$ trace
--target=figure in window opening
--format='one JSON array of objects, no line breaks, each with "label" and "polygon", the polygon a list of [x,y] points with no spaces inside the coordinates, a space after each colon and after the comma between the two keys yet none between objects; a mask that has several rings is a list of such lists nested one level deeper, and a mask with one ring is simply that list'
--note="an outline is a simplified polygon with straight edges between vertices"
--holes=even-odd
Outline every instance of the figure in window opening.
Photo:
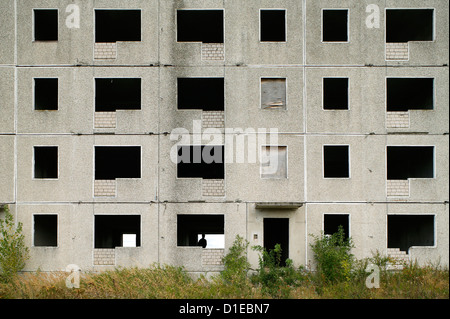
[{"label": "figure in window opening", "polygon": [[199,240],[197,245],[199,246],[203,246],[201,247],[206,248],[207,244],[207,240],[205,238],[205,234],[202,234],[202,238]]}]

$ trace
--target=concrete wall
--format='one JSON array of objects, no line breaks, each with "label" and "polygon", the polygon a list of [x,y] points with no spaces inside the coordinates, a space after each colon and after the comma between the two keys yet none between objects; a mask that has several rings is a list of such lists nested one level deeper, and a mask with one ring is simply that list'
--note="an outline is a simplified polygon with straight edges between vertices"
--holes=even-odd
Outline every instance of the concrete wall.
[{"label": "concrete wall", "polygon": [[[387,214],[431,214],[435,216],[435,247],[411,247],[407,257],[424,263],[430,261],[448,265],[448,125],[449,119],[448,62],[448,2],[439,0],[390,1],[270,0],[191,0],[181,1],[141,0],[113,1],[7,0],[0,3],[0,183],[0,204],[7,203],[19,221],[24,222],[24,233],[32,255],[25,270],[60,270],[73,263],[87,271],[134,265],[145,267],[154,262],[180,265],[192,272],[218,272],[224,267],[215,263],[228,250],[236,235],[244,236],[252,246],[263,244],[263,218],[289,218],[289,256],[296,265],[314,265],[310,234],[319,234],[323,229],[323,214],[349,214],[351,236],[355,244],[354,254],[359,258],[368,257],[376,250],[387,255]],[[184,129],[189,140],[204,144],[225,144],[226,155],[235,155],[225,165],[225,179],[212,182],[224,186],[218,191],[200,179],[177,178],[176,164],[170,160],[170,152],[180,139],[170,135],[177,128]],[[387,60],[385,37],[385,12],[386,8],[435,8],[434,41],[407,43],[407,60]],[[395,145],[435,146],[434,178],[407,180],[407,196],[389,196],[386,175],[386,147]],[[195,125],[211,126],[201,110],[177,110],[177,77],[223,77],[225,85],[225,109],[209,132],[195,131]],[[94,196],[94,146],[141,146],[141,179],[118,179],[112,183],[113,196]],[[141,9],[141,42],[116,42],[114,58],[95,59],[94,9]],[[141,77],[141,110],[119,110],[110,114],[114,127],[95,127],[95,77]],[[211,48],[199,43],[177,42],[176,12],[183,9],[219,9],[224,11],[224,43],[219,45],[215,58],[204,56]],[[412,110],[394,119],[386,112],[386,79],[390,77],[433,77],[435,85],[434,110]],[[198,247],[176,247],[176,214],[223,214],[225,218],[225,251],[205,251]],[[141,246],[134,248],[118,247],[110,251],[97,252],[94,248],[94,218],[96,214],[136,214],[141,216]],[[262,179],[259,153],[263,143],[287,146],[287,179]],[[349,9],[349,42],[323,43],[321,17],[324,9]],[[323,145],[349,145],[350,178],[323,178]],[[347,77],[349,81],[349,110],[323,110],[322,82],[324,77]],[[260,42],[260,8],[286,10],[286,42]],[[54,180],[33,179],[33,146],[58,145],[58,178]],[[58,8],[58,42],[33,41],[33,8]],[[58,111],[34,111],[33,82],[34,77],[58,77]],[[33,214],[58,214],[58,247],[33,247]],[[261,108],[261,81],[263,77],[286,78],[286,110]],[[69,28],[65,21],[72,13],[65,10],[72,3],[80,9],[80,28]],[[368,5],[379,9],[379,27],[370,27]],[[249,161],[246,153],[242,164],[235,156],[240,149],[256,151],[256,161]],[[250,143],[257,132],[269,132],[276,129],[276,135],[262,134],[266,140],[255,147]],[[258,266],[258,254],[249,247],[249,258],[254,268]],[[97,265],[93,257],[106,255],[109,265]],[[271,207],[257,208],[257,203],[265,203]]]}]

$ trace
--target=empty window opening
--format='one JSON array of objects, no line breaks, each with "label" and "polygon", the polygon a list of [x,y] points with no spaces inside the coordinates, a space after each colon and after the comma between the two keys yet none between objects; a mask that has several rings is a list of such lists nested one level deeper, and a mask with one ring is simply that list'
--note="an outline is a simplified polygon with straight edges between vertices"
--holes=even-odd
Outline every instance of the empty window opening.
[{"label": "empty window opening", "polygon": [[57,215],[34,215],[34,246],[39,247],[45,246],[46,247],[57,247],[57,240],[58,234],[57,227],[58,229],[57,220]]},{"label": "empty window opening", "polygon": [[[181,214],[177,216],[177,246],[201,246],[204,248],[224,248],[224,215],[187,215]],[[203,236],[205,234],[206,245],[199,241]]]},{"label": "empty window opening", "polygon": [[348,9],[325,9],[322,13],[322,42],[348,42]]},{"label": "empty window opening", "polygon": [[281,255],[280,266],[286,266],[286,261],[289,257],[289,218],[264,218],[263,221],[264,234],[263,237],[263,244],[264,248],[268,251],[274,249],[276,244],[279,244],[281,248]]},{"label": "empty window opening", "polygon": [[432,110],[434,103],[434,78],[387,78],[387,111],[397,111],[420,110],[418,109],[427,110]]},{"label": "empty window opening", "polygon": [[261,42],[286,42],[286,10],[271,10],[265,9],[260,11],[260,25],[261,29],[260,32]]},{"label": "empty window opening", "polygon": [[34,78],[34,110],[58,110],[58,78]]},{"label": "empty window opening", "polygon": [[261,78],[261,109],[281,109],[285,110],[287,102],[286,101],[286,78]]},{"label": "empty window opening", "polygon": [[408,252],[408,249],[412,246],[435,246],[434,230],[435,226],[435,220],[433,215],[388,215],[388,223],[387,227],[388,237],[388,248],[400,248],[400,250]]},{"label": "empty window opening", "polygon": [[126,110],[137,110],[141,109],[141,78],[97,78],[95,81],[95,108],[96,112],[113,112],[119,109]]},{"label": "empty window opening", "polygon": [[339,146],[333,145],[323,146],[324,168],[324,178],[349,178],[349,145]]},{"label": "empty window opening", "polygon": [[342,227],[344,234],[344,238],[347,239],[349,238],[349,215],[347,214],[325,214],[324,217],[324,234],[327,235],[332,235],[339,232],[339,227]]},{"label": "empty window opening", "polygon": [[392,180],[404,180],[410,178],[434,178],[434,146],[387,146],[387,179]]},{"label": "empty window opening", "polygon": [[205,111],[224,111],[224,78],[177,78],[178,105],[177,103],[178,109],[201,109]]},{"label": "empty window opening", "polygon": [[177,10],[177,42],[192,42],[215,43],[224,43],[224,37],[223,10]]},{"label": "empty window opening", "polygon": [[34,9],[34,41],[58,41],[58,9]]},{"label": "empty window opening", "polygon": [[127,247],[140,247],[141,243],[141,219],[140,215],[95,215],[94,238],[95,236],[95,248],[104,248]]},{"label": "empty window opening", "polygon": [[141,41],[141,10],[95,10],[95,42],[106,42],[129,41]]},{"label": "empty window opening", "polygon": [[349,110],[349,82],[348,78],[323,78],[323,109],[328,110]]},{"label": "empty window opening", "polygon": [[39,179],[54,179],[58,178],[58,147],[54,146],[34,146],[34,178]]},{"label": "empty window opening", "polygon": [[192,178],[215,179],[224,179],[224,146],[204,145],[195,145],[191,146],[178,146],[178,153],[177,176],[179,178]]},{"label": "empty window opening", "polygon": [[95,180],[113,180],[117,178],[141,178],[141,146],[95,146]]},{"label": "empty window opening", "polygon": [[424,41],[433,41],[433,31],[434,9],[386,9],[386,42],[395,42]]},{"label": "empty window opening", "polygon": [[287,146],[262,146],[261,163],[261,178],[274,179],[282,179],[287,178]]}]

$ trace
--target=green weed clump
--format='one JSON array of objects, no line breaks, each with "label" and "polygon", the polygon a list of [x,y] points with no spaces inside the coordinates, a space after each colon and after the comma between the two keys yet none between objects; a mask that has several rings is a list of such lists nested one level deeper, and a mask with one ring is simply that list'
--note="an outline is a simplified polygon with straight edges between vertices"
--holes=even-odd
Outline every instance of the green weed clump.
[{"label": "green weed clump", "polygon": [[[241,237],[237,237],[233,245],[224,259],[224,270],[219,274],[208,278],[204,276],[192,277],[184,268],[166,265],[154,264],[146,268],[119,268],[98,273],[86,273],[82,275],[79,288],[68,288],[65,281],[68,275],[64,272],[45,273],[41,272],[27,273],[12,277],[11,280],[0,282],[0,299],[226,299],[258,299],[267,298],[330,299],[449,299],[449,268],[443,268],[438,265],[430,265],[419,267],[417,263],[405,264],[402,270],[391,271],[386,268],[390,259],[377,252],[370,258],[356,260],[350,253],[351,241],[342,241],[342,237],[336,240],[317,238],[322,241],[315,248],[322,258],[318,264],[319,271],[312,272],[302,267],[295,268],[289,259],[283,263],[281,259],[281,246],[277,245],[271,251],[259,246],[251,248],[260,253],[258,269],[251,269],[247,259],[248,242]],[[380,272],[380,288],[367,288],[366,283],[367,274],[366,269],[368,264],[378,265]],[[343,250],[340,244],[346,245]]]},{"label": "green weed clump", "polygon": [[23,269],[26,261],[29,257],[29,250],[25,243],[25,238],[22,232],[22,223],[19,222],[16,224],[13,216],[10,212],[8,206],[2,206],[0,210],[4,209],[5,215],[4,219],[0,219],[0,282],[7,282],[13,280],[17,273]]}]

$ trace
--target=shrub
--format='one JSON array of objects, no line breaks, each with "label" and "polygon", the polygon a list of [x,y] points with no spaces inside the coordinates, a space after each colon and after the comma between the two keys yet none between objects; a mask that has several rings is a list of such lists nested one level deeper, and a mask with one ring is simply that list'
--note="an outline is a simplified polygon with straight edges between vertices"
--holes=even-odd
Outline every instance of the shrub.
[{"label": "shrub", "polygon": [[332,283],[345,281],[349,281],[353,265],[353,256],[350,252],[353,247],[351,238],[346,239],[343,228],[340,226],[338,231],[332,235],[313,236],[315,241],[311,246],[317,262],[317,272],[319,280],[322,280],[326,283]]},{"label": "shrub", "polygon": [[0,281],[9,281],[21,270],[25,267],[25,263],[29,256],[29,251],[24,242],[24,236],[22,233],[22,223],[17,223],[17,228],[14,222],[14,218],[6,205],[4,209],[5,213],[5,219],[0,221]]},{"label": "shrub", "polygon": [[292,287],[299,286],[307,277],[303,268],[295,269],[291,259],[286,259],[285,266],[282,266],[281,253],[282,255],[282,247],[277,243],[274,248],[267,251],[263,246],[253,246],[252,249],[256,251],[260,252],[259,259],[259,268],[256,273],[252,278],[252,282],[255,284],[261,284],[263,293],[266,293],[275,298],[286,298],[290,297]]},{"label": "shrub", "polygon": [[247,275],[250,265],[247,259],[247,250],[249,243],[241,236],[237,235],[233,244],[230,248],[228,253],[224,256],[223,260],[224,266],[224,271],[221,272],[221,277],[228,283],[232,283],[239,286],[243,285],[247,280]]}]

